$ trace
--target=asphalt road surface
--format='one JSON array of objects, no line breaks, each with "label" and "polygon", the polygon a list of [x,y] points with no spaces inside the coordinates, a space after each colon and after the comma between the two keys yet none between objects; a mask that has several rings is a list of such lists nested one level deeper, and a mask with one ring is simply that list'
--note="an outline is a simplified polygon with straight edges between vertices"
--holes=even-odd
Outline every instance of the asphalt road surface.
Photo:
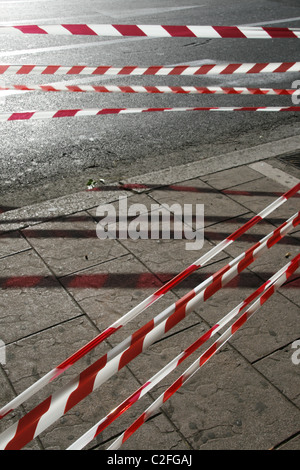
[{"label": "asphalt road surface", "polygon": [[[0,183],[0,207],[17,207],[85,189],[87,180],[102,178],[108,182],[187,162],[203,159],[212,156],[297,134],[300,127],[300,113],[196,113],[162,113],[76,118],[22,122],[1,122]],[[250,40],[246,39],[140,38],[104,38],[87,36],[0,35],[0,64],[112,65],[116,66],[133,65],[139,66],[239,62],[282,62],[299,61],[300,40],[294,39]],[[142,0],[136,1],[102,0],[0,0],[0,24],[52,24],[75,23],[136,24],[236,25],[300,27],[300,0]],[[35,92],[7,92],[0,102],[0,111],[46,110],[93,107],[163,107],[200,106],[292,106],[291,98],[282,96],[237,96],[124,94],[51,93]],[[238,75],[232,76],[165,77],[43,76],[6,76],[2,83],[51,84],[72,84],[159,85],[234,86],[291,88],[294,81],[300,78],[298,73],[283,74]]]}]

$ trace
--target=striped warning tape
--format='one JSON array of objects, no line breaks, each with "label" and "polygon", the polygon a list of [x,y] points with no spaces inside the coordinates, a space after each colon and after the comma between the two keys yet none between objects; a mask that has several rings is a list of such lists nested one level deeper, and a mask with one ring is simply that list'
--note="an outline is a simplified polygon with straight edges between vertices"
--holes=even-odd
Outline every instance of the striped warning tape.
[{"label": "striped warning tape", "polygon": [[113,36],[124,37],[148,37],[165,38],[176,37],[187,38],[191,37],[196,38],[209,38],[213,39],[224,38],[237,38],[260,39],[283,38],[300,38],[300,28],[274,27],[225,26],[177,25],[127,25],[105,24],[53,24],[51,25],[16,25],[0,26],[0,34],[17,34],[68,35],[100,36],[103,37]]},{"label": "striped warning tape", "polygon": [[[172,278],[160,288],[128,312],[106,329],[60,364],[45,375],[0,409],[0,419],[16,408],[69,368],[98,345],[132,320],[172,289],[178,285],[205,264],[237,240],[251,228],[264,219],[281,206],[300,191],[300,183],[299,183],[283,194],[260,212],[245,223],[239,228],[215,246],[176,276]],[[7,288],[12,285],[22,285],[24,288],[24,279],[17,278],[8,280],[4,283],[0,283],[0,288]],[[28,286],[37,285],[37,280],[35,276],[32,280],[30,278]],[[96,287],[101,286],[97,276]]]},{"label": "striped warning tape", "polygon": [[70,109],[46,111],[27,111],[8,113],[6,112],[0,113],[0,122],[11,121],[22,121],[57,118],[72,117],[82,117],[116,114],[122,115],[127,114],[143,113],[162,112],[177,112],[200,111],[206,111],[237,112],[241,111],[258,112],[300,112],[300,106],[271,107],[261,106],[259,107],[185,107],[163,108],[102,108]]},{"label": "striped warning tape", "polygon": [[201,300],[206,301],[264,253],[271,248],[300,223],[300,212],[298,212],[246,251],[233,260],[174,304],[165,310],[103,356],[68,383],[29,412],[0,435],[0,450],[17,450],[22,448],[91,393],[145,350],[165,333],[169,331],[193,311],[195,307]]},{"label": "striped warning tape", "polygon": [[205,333],[201,336],[192,344],[166,365],[129,397],[123,401],[120,405],[115,408],[88,431],[72,444],[67,450],[80,450],[88,444],[114,421],[131,407],[135,403],[147,393],[148,393],[160,382],[179,366],[185,360],[189,357],[218,332],[222,328],[247,307],[258,297],[262,296],[264,292],[277,281],[277,283],[282,275],[287,275],[281,279],[286,281],[300,265],[300,255],[297,257],[280,270],[248,297],[226,315]]},{"label": "striped warning tape", "polygon": [[300,89],[285,89],[263,88],[231,87],[226,87],[210,86],[206,87],[188,86],[137,86],[95,85],[39,85],[9,84],[5,84],[5,86],[0,86],[0,91],[14,90],[23,91],[63,92],[86,92],[109,93],[154,93],[195,94],[226,94],[249,95],[300,95]]},{"label": "striped warning tape", "polygon": [[[300,255],[297,255],[285,268],[284,272],[280,274],[277,280],[265,290],[257,300],[234,322],[232,326],[227,329],[190,367],[170,386],[131,424],[106,450],[116,450],[120,448],[124,442],[130,438],[153,414],[157,412],[162,405],[173,396],[176,391],[180,388],[218,351],[225,345],[228,341],[264,304],[280,287],[283,283],[287,281],[292,273],[299,268],[300,262]],[[78,445],[81,449],[85,442],[91,440],[91,437],[87,432],[66,450],[75,450]],[[98,435],[97,429],[92,428],[91,432],[95,431]],[[101,427],[99,431],[101,432]]]},{"label": "striped warning tape", "polygon": [[137,76],[142,75],[160,75],[164,76],[169,75],[191,75],[246,74],[269,73],[300,72],[300,62],[276,62],[274,63],[236,63],[214,64],[205,64],[198,66],[181,65],[173,66],[167,66],[157,65],[145,67],[137,66],[125,66],[121,67],[109,66],[96,66],[76,65],[72,66],[56,65],[18,65],[0,64],[0,75],[6,74],[27,75],[31,74],[52,75],[64,74],[69,75],[133,75]]}]

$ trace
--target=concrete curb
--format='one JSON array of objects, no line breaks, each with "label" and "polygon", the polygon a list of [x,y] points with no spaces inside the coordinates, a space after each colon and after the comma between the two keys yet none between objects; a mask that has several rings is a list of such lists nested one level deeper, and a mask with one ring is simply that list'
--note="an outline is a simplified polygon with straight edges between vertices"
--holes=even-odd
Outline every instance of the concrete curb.
[{"label": "concrete curb", "polygon": [[[218,156],[200,160],[195,162],[166,169],[134,177],[121,181],[123,185],[129,183],[148,184],[159,186],[179,183],[179,182],[233,168],[280,156],[288,155],[300,151],[300,135],[291,137]],[[62,216],[70,215],[76,212],[93,208],[97,206],[101,203],[107,203],[115,201],[118,197],[124,195],[128,196],[128,191],[122,191],[119,183],[113,183],[108,191],[83,191],[40,203],[9,211],[0,215],[0,233],[20,229],[37,224]],[[147,188],[136,188],[134,192],[144,192],[148,190]],[[116,190],[112,190],[115,184]]]}]

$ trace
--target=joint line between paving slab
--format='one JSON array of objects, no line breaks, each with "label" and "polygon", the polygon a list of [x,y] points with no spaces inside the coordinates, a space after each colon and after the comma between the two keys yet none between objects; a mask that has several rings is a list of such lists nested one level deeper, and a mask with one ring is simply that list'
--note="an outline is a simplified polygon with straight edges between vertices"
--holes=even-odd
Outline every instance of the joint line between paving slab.
[{"label": "joint line between paving slab", "polygon": [[0,256],[0,260],[4,260],[5,259],[13,256],[16,255],[23,253],[25,253],[32,250],[32,248],[28,248],[12,253],[10,253],[6,255]]},{"label": "joint line between paving slab", "polygon": [[270,450],[275,450],[280,449],[281,446],[287,443],[297,437],[300,436],[300,431],[297,432],[291,435],[287,438],[277,444],[273,446]]},{"label": "joint line between paving slab", "polygon": [[[242,183],[237,183],[231,186],[225,187],[218,191],[221,191],[219,192],[225,191],[229,189],[232,189],[236,187],[242,185],[240,184]],[[242,184],[246,184],[251,183],[258,180],[263,179],[264,175],[263,177],[262,175],[255,178],[248,180]],[[210,184],[207,182],[202,180],[200,176],[199,179],[207,184]],[[225,171],[227,170],[221,170],[220,172]],[[213,174],[217,174],[218,172],[217,172]],[[207,175],[202,175],[205,176]]]},{"label": "joint line between paving slab", "polygon": [[6,343],[5,346],[9,346],[15,344],[16,344],[26,339],[31,338],[40,334],[47,331],[69,322],[79,319],[87,315],[85,314],[81,314],[68,319],[67,319],[43,328],[38,331],[25,335],[20,338]]},{"label": "joint line between paving slab", "polygon": [[[292,343],[300,339],[300,337],[298,338],[296,338],[282,346],[278,347],[278,348],[268,353],[263,356],[260,357],[251,362],[252,365],[254,365],[258,363],[262,360],[263,360],[268,357],[272,356],[273,354],[278,352],[284,350],[284,349],[289,347],[290,348]],[[297,404],[296,406],[298,407]]]},{"label": "joint line between paving slab", "polygon": [[[244,217],[245,215],[252,214],[253,212],[246,208],[247,210],[246,212],[240,214],[235,216],[229,217],[226,219],[222,219],[221,222],[219,221],[214,222],[204,227],[204,233],[206,228],[216,225],[220,223],[224,223],[235,219],[240,217]],[[158,204],[160,204],[165,207],[163,203],[162,205],[159,200],[154,197],[152,196],[154,195],[149,194],[148,196],[154,201]],[[179,219],[187,225],[192,228],[194,227],[192,225],[190,226],[189,223],[184,222],[183,217],[183,216]],[[216,191],[226,197],[230,197],[226,194],[222,194],[222,191]],[[216,189],[208,183],[204,183],[210,186],[214,189]],[[245,208],[242,204],[238,203],[241,207]],[[209,241],[214,244],[214,242],[210,240],[207,241]],[[200,192],[197,194],[201,194],[201,190]],[[172,214],[171,210],[170,213]]]},{"label": "joint line between paving slab", "polygon": [[[258,374],[267,382],[268,382],[269,386],[273,388],[291,405],[299,411],[300,410],[299,408],[288,396],[284,394],[282,390],[275,385],[271,380],[255,367],[254,363],[256,363],[260,360],[256,360],[252,362],[238,350],[236,346],[234,346],[234,338],[230,340],[227,343],[229,347],[231,347],[235,352],[235,353],[239,355],[248,365],[250,367],[254,370],[254,372]],[[277,351],[273,351],[269,354],[270,356],[273,352]],[[219,351],[222,352],[222,349]],[[267,354],[266,357],[268,356]]]},{"label": "joint line between paving slab", "polygon": [[[116,439],[125,432],[126,428],[124,428],[124,429],[120,431],[112,436],[104,440],[100,443],[97,443],[95,444],[91,447],[89,447],[89,451],[90,450],[98,449],[99,447],[111,442],[112,441],[113,441]],[[157,412],[157,413],[150,417],[149,418],[146,422],[149,422],[154,419],[163,414],[161,413],[163,412]]]},{"label": "joint line between paving slab", "polygon": [[112,258],[110,259],[105,260],[101,261],[100,262],[86,267],[70,273],[55,277],[59,280],[67,278],[83,272],[88,271],[88,270],[104,264],[109,263],[111,262],[127,256],[130,256],[131,254],[132,253],[128,252]]},{"label": "joint line between paving slab", "polygon": [[62,288],[71,301],[82,313],[81,315],[77,315],[71,319],[70,320],[74,319],[75,318],[84,316],[89,322],[96,330],[100,334],[100,330],[95,323],[89,316],[82,307],[59,279],[51,268],[45,261],[35,248],[30,242],[31,241],[27,240],[33,251],[50,272],[55,280],[57,281],[59,287]]}]

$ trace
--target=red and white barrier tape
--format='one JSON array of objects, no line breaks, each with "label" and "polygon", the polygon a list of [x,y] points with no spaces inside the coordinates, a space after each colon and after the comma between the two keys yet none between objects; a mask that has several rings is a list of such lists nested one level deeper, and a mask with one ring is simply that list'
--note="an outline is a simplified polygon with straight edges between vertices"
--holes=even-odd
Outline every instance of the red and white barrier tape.
[{"label": "red and white barrier tape", "polygon": [[4,86],[0,86],[0,91],[14,90],[23,91],[63,92],[84,92],[111,93],[154,93],[195,94],[225,94],[248,95],[300,95],[300,89],[284,89],[262,88],[232,87],[226,87],[210,86],[206,87],[188,86],[137,86],[95,85],[43,85],[5,84]]},{"label": "red and white barrier tape", "polygon": [[[114,421],[126,411],[135,403],[145,395],[150,392],[153,388],[173,371],[185,360],[198,349],[236,316],[242,312],[247,307],[268,288],[278,280],[281,275],[286,274],[286,279],[292,275],[294,266],[293,262],[291,262],[275,274],[267,281],[241,303],[225,316],[192,344],[171,361],[158,372],[129,397],[116,407],[112,411],[72,444],[67,450],[79,450],[86,446]],[[300,255],[298,255],[299,260],[298,267],[300,263]],[[297,266],[294,267],[296,271]]]},{"label": "red and white barrier tape", "polygon": [[77,351],[64,361],[12,400],[6,405],[0,409],[0,420],[10,412],[15,409],[74,364],[107,338],[131,321],[169,291],[209,261],[239,238],[252,227],[264,219],[288,200],[300,191],[300,182],[277,199],[238,229],[198,259],[175,277],[169,281],[139,304],[124,315],[87,344]]},{"label": "red and white barrier tape", "polygon": [[0,112],[0,122],[17,121],[24,121],[46,119],[51,119],[71,117],[81,117],[116,114],[120,115],[142,113],[163,112],[167,113],[170,112],[206,111],[213,112],[238,112],[242,111],[249,112],[300,112],[300,106],[271,107],[263,106],[258,107],[185,107],[163,108],[105,108],[67,109],[47,111],[38,111],[6,112]]},{"label": "red and white barrier tape", "polygon": [[260,27],[238,26],[213,26],[191,25],[131,25],[101,24],[53,24],[51,25],[16,25],[0,26],[0,34],[9,34],[76,35],[108,37],[114,36],[121,37],[142,37],[165,38],[176,37],[187,38],[191,37],[196,38],[208,38],[212,39],[227,38],[267,39],[276,38],[300,38],[300,28],[274,27]]},{"label": "red and white barrier tape", "polygon": [[256,259],[269,249],[300,223],[300,211],[249,249],[198,286],[181,299],[138,330],[82,372],[78,376],[45,400],[0,435],[0,450],[17,450],[22,448],[102,384],[145,350],[165,333],[171,329],[190,313],[201,300],[205,301],[250,265]]},{"label": "red and white barrier tape", "polygon": [[95,66],[77,65],[73,66],[51,65],[12,65],[0,64],[0,75],[6,74],[27,75],[31,74],[44,75],[57,75],[61,74],[72,75],[131,75],[137,76],[144,75],[155,75],[159,76],[176,75],[213,75],[271,73],[300,72],[300,62],[278,62],[276,63],[236,63],[214,64],[205,64],[198,66],[181,65],[173,66],[161,66],[163,65],[145,67],[135,66],[125,66],[121,67],[109,66]]},{"label": "red and white barrier tape", "polygon": [[[129,427],[111,444],[107,450],[116,450],[120,448],[124,442],[152,416],[156,413],[163,404],[180,388],[233,336],[249,319],[255,313],[259,310],[262,306],[279,288],[300,266],[300,255],[297,255],[286,267],[284,271],[272,285],[247,309],[233,325],[224,332],[189,368],[162,394],[135,420],[133,424]],[[90,437],[85,435],[66,450],[76,449],[77,444],[81,448],[81,444],[85,445],[81,439]]]}]

